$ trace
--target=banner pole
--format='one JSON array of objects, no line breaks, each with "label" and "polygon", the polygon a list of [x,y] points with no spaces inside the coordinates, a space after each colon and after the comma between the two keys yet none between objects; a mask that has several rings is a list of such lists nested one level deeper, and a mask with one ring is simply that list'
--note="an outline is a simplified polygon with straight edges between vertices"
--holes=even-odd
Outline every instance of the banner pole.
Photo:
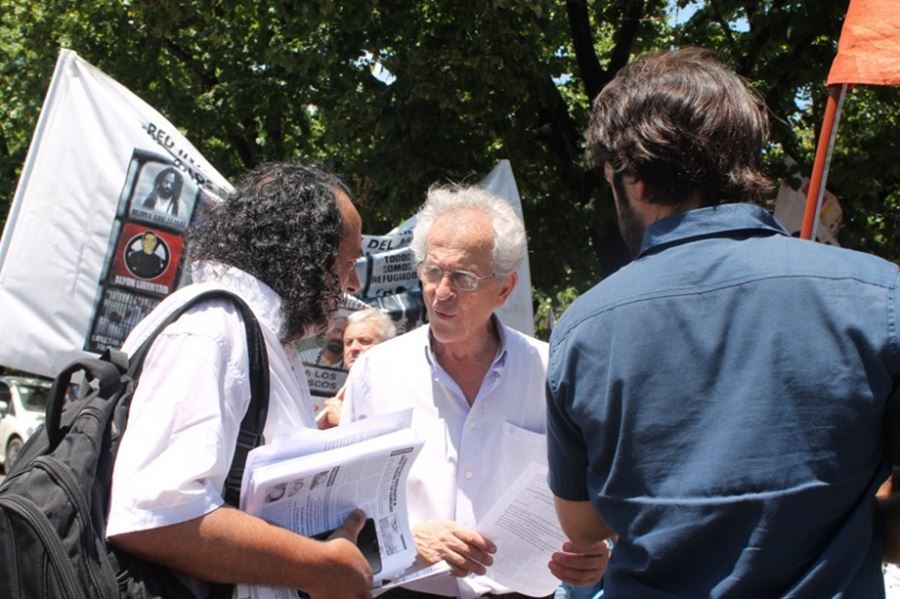
[{"label": "banner pole", "polygon": [[801,235],[801,239],[813,239],[817,224],[833,149],[843,103],[848,85],[844,84],[828,86],[829,94],[812,172],[808,189]]}]

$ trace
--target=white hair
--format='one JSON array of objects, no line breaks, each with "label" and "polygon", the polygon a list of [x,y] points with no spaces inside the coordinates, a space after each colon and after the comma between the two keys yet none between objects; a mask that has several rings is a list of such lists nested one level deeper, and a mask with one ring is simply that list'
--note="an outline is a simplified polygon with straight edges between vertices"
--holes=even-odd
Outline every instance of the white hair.
[{"label": "white hair", "polygon": [[380,341],[384,341],[394,337],[396,334],[396,327],[391,317],[380,309],[376,308],[367,308],[355,311],[350,313],[347,318],[348,325],[366,322],[370,322],[377,325]]},{"label": "white hair", "polygon": [[475,209],[483,211],[490,216],[494,239],[491,261],[494,274],[500,278],[515,271],[521,263],[526,253],[526,235],[523,223],[510,204],[500,197],[478,187],[452,185],[450,186],[435,186],[429,189],[426,201],[417,214],[411,245],[417,262],[423,261],[427,253],[426,241],[431,228],[439,217],[458,211]]}]

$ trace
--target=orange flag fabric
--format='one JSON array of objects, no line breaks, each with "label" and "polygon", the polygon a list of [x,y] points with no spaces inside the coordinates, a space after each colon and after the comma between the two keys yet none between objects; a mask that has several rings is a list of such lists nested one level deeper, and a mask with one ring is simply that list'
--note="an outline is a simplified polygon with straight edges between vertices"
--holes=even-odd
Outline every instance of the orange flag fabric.
[{"label": "orange flag fabric", "polygon": [[900,85],[900,0],[851,0],[838,44],[838,53],[832,65],[827,81],[827,85],[846,84]]}]

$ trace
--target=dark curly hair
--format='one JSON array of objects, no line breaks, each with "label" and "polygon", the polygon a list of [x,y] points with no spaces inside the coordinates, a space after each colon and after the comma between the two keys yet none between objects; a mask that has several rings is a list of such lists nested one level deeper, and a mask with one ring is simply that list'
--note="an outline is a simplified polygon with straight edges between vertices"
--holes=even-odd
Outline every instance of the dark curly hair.
[{"label": "dark curly hair", "polygon": [[710,51],[699,48],[687,48],[658,54],[644,55],[622,69],[594,100],[588,136],[591,159],[598,169],[609,163],[615,173],[629,175],[644,182],[649,192],[648,201],[660,204],[679,204],[698,193],[702,205],[714,205],[727,202],[763,202],[773,185],[762,169],[761,153],[768,135],[768,122],[765,107],[760,98],[748,88],[740,77],[717,60]]},{"label": "dark curly hair", "polygon": [[284,322],[282,340],[286,342],[301,338],[309,328],[322,329],[338,306],[342,293],[334,262],[344,233],[344,226],[334,193],[339,190],[352,197],[348,188],[339,178],[316,167],[296,164],[267,164],[245,175],[233,195],[207,212],[200,223],[189,234],[192,258],[218,261],[248,272],[272,288],[281,297]]}]

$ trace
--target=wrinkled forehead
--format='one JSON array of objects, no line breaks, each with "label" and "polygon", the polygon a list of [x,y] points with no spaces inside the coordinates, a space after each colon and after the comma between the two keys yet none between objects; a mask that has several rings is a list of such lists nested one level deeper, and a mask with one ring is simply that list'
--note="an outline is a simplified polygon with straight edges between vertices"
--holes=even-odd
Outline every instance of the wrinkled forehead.
[{"label": "wrinkled forehead", "polygon": [[426,240],[426,250],[429,255],[435,253],[440,254],[449,253],[477,260],[482,259],[490,260],[494,245],[494,232],[492,227],[490,215],[484,211],[472,209],[460,209],[440,216],[436,219],[428,233]]},{"label": "wrinkled forehead", "polygon": [[376,322],[368,320],[348,324],[344,332],[344,337],[359,337],[363,336],[370,337],[378,337],[380,332],[380,328]]},{"label": "wrinkled forehead", "polygon": [[361,236],[362,224],[361,217],[358,211],[348,196],[343,190],[336,188],[334,191],[336,203],[341,215],[342,222],[343,222],[345,235],[358,237]]}]

